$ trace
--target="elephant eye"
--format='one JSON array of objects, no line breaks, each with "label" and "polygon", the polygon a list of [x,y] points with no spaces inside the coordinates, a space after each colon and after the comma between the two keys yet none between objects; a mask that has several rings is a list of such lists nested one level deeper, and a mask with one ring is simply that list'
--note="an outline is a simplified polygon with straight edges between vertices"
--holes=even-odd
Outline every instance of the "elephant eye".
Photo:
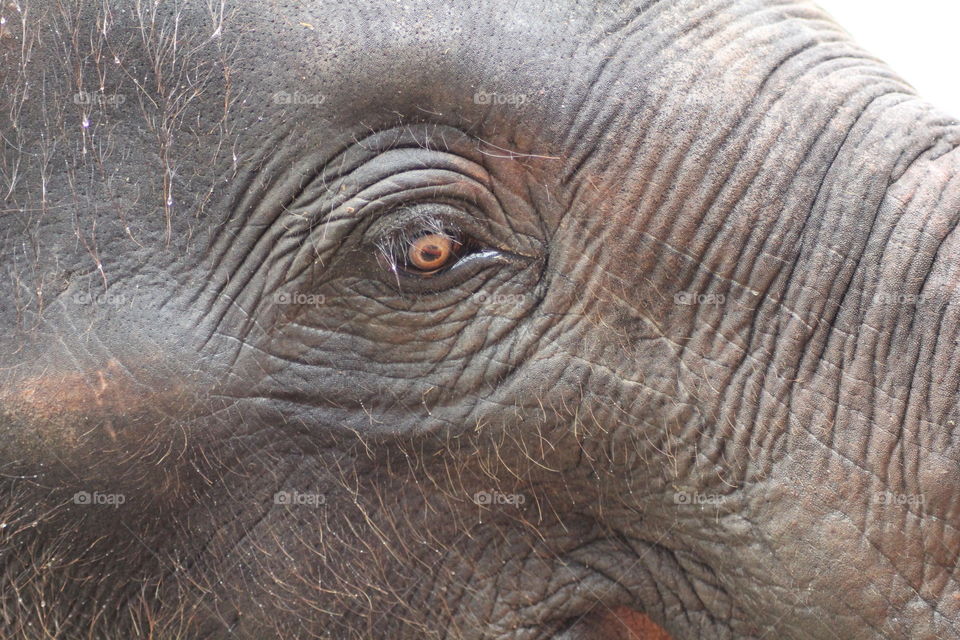
[{"label": "elephant eye", "polygon": [[459,251],[463,245],[459,240],[446,233],[426,233],[412,240],[407,253],[407,265],[410,270],[414,269],[423,273],[433,273],[455,260]]},{"label": "elephant eye", "polygon": [[479,246],[475,241],[456,229],[433,224],[429,224],[414,231],[402,231],[380,244],[381,262],[393,272],[422,277],[429,277],[453,268],[462,259],[478,250]]}]

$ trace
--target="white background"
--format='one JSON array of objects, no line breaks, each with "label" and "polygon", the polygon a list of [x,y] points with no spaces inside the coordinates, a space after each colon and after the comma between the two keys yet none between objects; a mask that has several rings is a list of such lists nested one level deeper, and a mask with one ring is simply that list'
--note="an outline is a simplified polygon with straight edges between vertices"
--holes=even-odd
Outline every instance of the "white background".
[{"label": "white background", "polygon": [[814,0],[823,8],[867,50],[886,61],[897,73],[915,87],[921,95],[951,115],[960,118],[960,2],[956,0]]}]

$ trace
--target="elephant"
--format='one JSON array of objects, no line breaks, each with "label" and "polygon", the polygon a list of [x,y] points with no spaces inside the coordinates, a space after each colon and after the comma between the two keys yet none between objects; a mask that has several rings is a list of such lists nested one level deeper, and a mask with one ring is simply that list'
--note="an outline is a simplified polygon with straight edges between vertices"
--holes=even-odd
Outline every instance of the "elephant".
[{"label": "elephant", "polygon": [[582,0],[464,1],[14,0],[0,6],[0,257],[0,637],[7,639],[245,638],[572,640],[646,638],[847,639],[960,637],[960,306],[960,125],[858,45],[814,3],[800,0]]}]

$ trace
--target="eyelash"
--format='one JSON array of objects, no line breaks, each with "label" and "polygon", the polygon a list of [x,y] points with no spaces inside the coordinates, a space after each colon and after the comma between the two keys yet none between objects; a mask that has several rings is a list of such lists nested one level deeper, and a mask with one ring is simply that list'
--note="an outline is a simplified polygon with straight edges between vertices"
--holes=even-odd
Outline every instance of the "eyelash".
[{"label": "eyelash", "polygon": [[[386,267],[394,273],[404,273],[414,276],[424,277],[443,272],[453,267],[465,256],[480,249],[478,244],[455,226],[435,217],[425,216],[388,234],[376,243],[379,254]],[[443,266],[434,271],[421,271],[411,265],[408,260],[408,253],[414,241],[428,234],[448,236],[456,243],[458,249],[453,253],[451,264]]]}]

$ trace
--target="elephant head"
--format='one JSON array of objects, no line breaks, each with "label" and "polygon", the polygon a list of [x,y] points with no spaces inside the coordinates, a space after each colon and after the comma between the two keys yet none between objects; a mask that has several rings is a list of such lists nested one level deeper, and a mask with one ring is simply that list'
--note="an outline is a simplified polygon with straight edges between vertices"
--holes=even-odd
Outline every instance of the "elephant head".
[{"label": "elephant head", "polygon": [[809,2],[778,0],[439,2],[250,2],[18,0],[0,8],[0,265],[0,636],[7,638],[438,638],[515,640],[636,637],[655,624],[675,638],[947,638],[960,634],[960,438],[959,415],[960,124],[924,101]]}]

